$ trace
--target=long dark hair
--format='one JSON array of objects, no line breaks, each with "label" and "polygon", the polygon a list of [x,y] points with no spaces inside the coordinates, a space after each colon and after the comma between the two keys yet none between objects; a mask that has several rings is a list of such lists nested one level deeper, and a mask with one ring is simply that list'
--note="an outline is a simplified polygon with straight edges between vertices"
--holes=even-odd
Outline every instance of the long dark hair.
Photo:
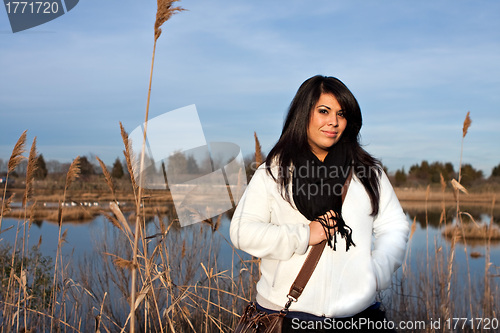
[{"label": "long dark hair", "polygon": [[[359,142],[359,134],[362,124],[362,117],[360,108],[356,99],[349,89],[337,78],[318,75],[308,79],[301,85],[291,103],[286,117],[281,135],[278,141],[267,156],[266,161],[267,172],[277,181],[284,199],[291,203],[291,199],[287,188],[292,176],[290,168],[301,154],[310,149],[307,136],[307,130],[310,120],[311,111],[323,93],[333,94],[344,112],[348,124],[340,140],[347,144],[349,152],[353,162],[353,172],[362,183],[369,195],[372,207],[372,215],[376,215],[379,210],[379,177],[382,171],[381,163],[362,148]],[[278,164],[278,172],[275,176],[271,170],[271,166]]]}]

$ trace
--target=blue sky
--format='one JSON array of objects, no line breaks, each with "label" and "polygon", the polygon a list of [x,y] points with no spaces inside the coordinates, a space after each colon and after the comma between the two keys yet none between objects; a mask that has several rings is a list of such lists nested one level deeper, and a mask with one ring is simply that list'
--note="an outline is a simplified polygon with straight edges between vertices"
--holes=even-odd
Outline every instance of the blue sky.
[{"label": "blue sky", "polygon": [[[360,103],[363,114],[362,143],[392,171],[426,160],[451,162],[458,166],[463,121],[468,110],[473,122],[465,141],[464,160],[488,174],[500,161],[500,2],[495,0],[466,1],[462,0],[419,1],[357,0],[294,1],[184,0],[177,4],[189,10],[176,15],[163,25],[163,35],[158,39],[149,118],[195,103],[207,141],[226,141],[238,144],[245,156],[254,150],[253,131],[257,132],[264,151],[268,152],[278,138],[287,108],[299,85],[310,76],[321,74],[339,77],[352,91]],[[129,133],[144,120],[153,42],[153,28],[157,1],[131,0],[84,0],[68,13],[46,24],[18,33],[12,34],[5,9],[0,8],[0,158],[7,160],[20,134],[27,128],[29,144],[36,135],[38,150],[48,160],[70,161],[78,155],[96,155],[109,164],[122,155],[119,121]]]}]

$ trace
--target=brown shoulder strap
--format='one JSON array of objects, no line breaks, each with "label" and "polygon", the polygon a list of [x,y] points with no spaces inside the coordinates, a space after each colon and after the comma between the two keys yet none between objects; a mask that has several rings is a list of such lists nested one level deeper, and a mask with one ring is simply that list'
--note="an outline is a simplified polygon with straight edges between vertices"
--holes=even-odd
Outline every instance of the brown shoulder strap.
[{"label": "brown shoulder strap", "polygon": [[[318,244],[313,246],[310,251],[303,265],[291,287],[288,296],[290,300],[285,307],[287,311],[292,301],[296,301],[301,294],[312,274],[317,264],[324,249],[326,244],[326,240]],[[344,202],[352,177],[352,169],[344,184],[342,190],[342,202]]]}]

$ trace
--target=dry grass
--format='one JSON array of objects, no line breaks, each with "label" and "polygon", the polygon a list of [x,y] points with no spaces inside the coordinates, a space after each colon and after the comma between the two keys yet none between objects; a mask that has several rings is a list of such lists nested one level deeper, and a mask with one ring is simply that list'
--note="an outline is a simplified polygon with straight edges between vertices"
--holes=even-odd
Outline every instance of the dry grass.
[{"label": "dry grass", "polygon": [[[444,201],[448,204],[456,205],[455,195],[452,190],[443,191],[437,188],[431,188],[428,194],[426,189],[412,188],[394,188],[398,198],[402,204],[415,202],[421,205],[423,203],[436,203],[440,204]],[[469,192],[469,194],[460,197],[460,201],[465,204],[483,205],[489,207],[493,197],[500,196],[500,193],[492,192],[483,192],[479,193]]]},{"label": "dry grass", "polygon": [[459,237],[459,239],[472,240],[483,240],[500,241],[500,228],[496,225],[481,225],[474,223],[468,223],[461,226],[453,225],[449,225],[444,228],[442,232],[443,236],[448,238],[455,237]]},{"label": "dry grass", "polygon": [[20,137],[16,143],[10,158],[8,162],[8,169],[6,177],[4,190],[3,193],[2,202],[0,212],[2,212],[2,215],[0,215],[0,234],[2,229],[2,221],[3,217],[4,207],[6,203],[6,197],[7,189],[9,182],[9,176],[16,168],[19,164],[24,158],[23,154],[25,151],[26,133],[28,132],[25,130]]},{"label": "dry grass", "polygon": [[[171,202],[171,197],[163,193],[152,192],[142,196],[142,206],[137,217],[134,213],[125,215],[115,201],[110,203],[108,218],[113,225],[96,244],[98,260],[89,258],[82,263],[79,274],[75,271],[70,261],[61,254],[68,232],[62,229],[63,223],[76,219],[92,218],[103,211],[101,207],[67,206],[68,198],[72,184],[79,176],[79,158],[75,158],[68,172],[61,200],[57,206],[50,208],[34,203],[11,211],[11,216],[15,216],[22,222],[18,226],[9,266],[8,283],[0,293],[2,332],[16,332],[25,330],[82,332],[99,330],[103,332],[118,332],[129,331],[133,319],[136,331],[164,332],[169,331],[228,332],[238,319],[237,315],[244,303],[254,297],[254,286],[258,268],[256,260],[245,261],[240,258],[240,254],[233,249],[231,269],[219,267],[218,256],[219,242],[222,238],[219,232],[222,216],[189,227],[181,228],[168,204],[158,205],[162,200]],[[51,220],[59,224],[57,247],[54,264],[47,269],[40,262],[33,263],[26,261],[31,251],[25,246],[30,232],[19,232],[28,221],[30,225],[40,219]],[[43,270],[49,275],[50,279],[43,288],[45,297],[40,298],[31,292],[37,288],[34,284],[36,273]],[[146,221],[154,221],[159,232],[153,235],[146,235]],[[131,276],[134,269],[137,273],[136,288],[137,292],[134,299],[130,290]],[[141,223],[137,237],[130,227],[138,219]],[[16,249],[20,242],[25,253],[21,257]],[[130,310],[129,304],[133,304],[134,317],[125,315]],[[139,240],[136,253],[134,249],[135,239]],[[26,187],[24,197],[32,190]],[[109,178],[106,182],[112,194]]]},{"label": "dry grass", "polygon": [[[92,220],[104,211],[98,207],[87,207],[77,206],[75,207],[66,207],[64,210],[64,222],[87,222]],[[59,214],[60,214],[58,207],[31,206],[33,207],[30,211],[30,220],[35,221],[41,221],[43,220],[58,223],[60,218]],[[6,217],[20,219],[24,218],[25,210],[23,209],[14,209],[4,216]]]}]

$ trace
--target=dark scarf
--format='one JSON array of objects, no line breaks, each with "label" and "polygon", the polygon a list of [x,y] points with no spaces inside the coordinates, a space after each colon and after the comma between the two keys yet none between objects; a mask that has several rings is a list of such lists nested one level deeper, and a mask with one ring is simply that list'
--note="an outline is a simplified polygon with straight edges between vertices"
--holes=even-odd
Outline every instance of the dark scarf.
[{"label": "dark scarf", "polygon": [[[332,146],[323,162],[321,161],[309,150],[293,162],[294,166],[292,183],[293,199],[296,206],[301,213],[310,221],[316,220],[321,223],[327,235],[332,227],[327,224],[327,222],[319,217],[332,209],[336,214],[337,218],[335,218],[337,231],[330,235],[327,240],[329,246],[336,250],[337,232],[346,240],[346,252],[354,244],[351,237],[352,229],[346,224],[341,215],[342,203],[342,188],[348,176],[351,169],[351,160],[346,144],[340,142]],[[334,242],[332,247],[332,237]]]}]

